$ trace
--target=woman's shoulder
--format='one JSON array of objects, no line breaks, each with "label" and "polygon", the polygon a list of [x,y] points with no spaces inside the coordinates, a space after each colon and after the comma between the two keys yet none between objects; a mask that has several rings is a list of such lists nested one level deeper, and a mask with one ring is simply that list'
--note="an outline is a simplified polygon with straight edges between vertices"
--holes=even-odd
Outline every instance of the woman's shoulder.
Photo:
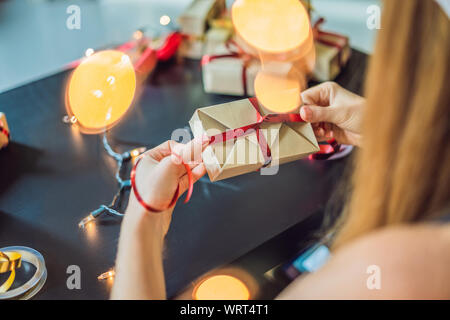
[{"label": "woman's shoulder", "polygon": [[[369,234],[356,240],[348,246],[340,251],[336,252],[336,259],[348,259],[352,257],[360,264],[368,265],[366,270],[367,280],[367,287],[370,287],[370,281],[374,281],[372,291],[380,298],[421,299],[431,299],[450,298],[450,224],[417,224],[384,228]],[[376,288],[376,275],[380,277],[380,289]]]},{"label": "woman's shoulder", "polygon": [[279,298],[294,299],[450,299],[450,224],[441,225],[433,224],[412,225],[385,228],[372,232],[345,245],[332,254],[331,258],[325,266],[317,272],[297,280],[282,293]]}]

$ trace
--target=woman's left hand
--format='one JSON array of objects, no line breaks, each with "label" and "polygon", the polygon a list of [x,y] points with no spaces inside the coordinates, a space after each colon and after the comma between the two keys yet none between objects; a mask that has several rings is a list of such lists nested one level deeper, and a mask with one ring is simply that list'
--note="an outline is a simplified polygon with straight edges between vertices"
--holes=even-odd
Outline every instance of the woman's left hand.
[{"label": "woman's left hand", "polygon": [[[194,182],[201,178],[206,172],[205,166],[201,160],[201,154],[203,150],[208,144],[209,140],[205,138],[203,139],[195,139],[186,144],[181,144],[171,140],[167,141],[143,154],[141,160],[136,169],[136,186],[140,195],[144,201],[156,210],[162,212],[149,212],[150,216],[158,225],[160,223],[164,236],[167,232],[170,224],[173,208],[169,208],[178,186],[180,196],[189,188],[189,179],[184,165],[182,164],[181,159],[191,168],[192,174],[192,178]],[[133,215],[146,210],[140,204],[131,190],[129,209],[133,206],[133,210],[127,210],[128,215]]]}]

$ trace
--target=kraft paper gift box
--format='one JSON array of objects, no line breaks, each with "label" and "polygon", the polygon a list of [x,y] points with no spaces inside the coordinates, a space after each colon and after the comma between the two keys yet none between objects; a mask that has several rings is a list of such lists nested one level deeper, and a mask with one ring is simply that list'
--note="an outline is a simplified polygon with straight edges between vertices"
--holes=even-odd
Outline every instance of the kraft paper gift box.
[{"label": "kraft paper gift box", "polygon": [[225,9],[225,0],[194,0],[183,13],[179,16],[178,21],[182,33],[192,36],[203,36],[207,29],[209,21],[219,16]]},{"label": "kraft paper gift box", "polygon": [[342,69],[347,63],[351,54],[351,50],[348,37],[336,33],[326,32],[319,30],[319,25],[324,22],[321,18],[316,24],[315,29],[315,38],[316,64],[313,73],[313,79],[317,81],[326,81],[333,80],[338,76]]},{"label": "kraft paper gift box", "polygon": [[[291,123],[283,122],[272,123],[263,121],[259,126],[259,140],[256,131],[246,131],[251,133],[223,141],[209,144],[202,153],[202,158],[211,181],[216,181],[258,170],[267,164],[267,152],[263,153],[261,145],[262,140],[266,141],[272,160],[267,169],[287,162],[295,161],[320,150],[310,123],[300,122]],[[211,138],[240,128],[254,124],[258,121],[258,115],[263,116],[270,114],[259,104],[255,98],[250,98],[213,106],[197,109],[189,122],[195,138],[207,135]]]},{"label": "kraft paper gift box", "polygon": [[0,149],[7,146],[9,142],[9,128],[7,123],[5,114],[1,112],[0,113]]},{"label": "kraft paper gift box", "polygon": [[254,83],[257,73],[262,69],[259,60],[245,53],[230,40],[231,34],[225,29],[212,28],[208,31],[206,39],[205,50],[205,54],[202,59],[202,74],[204,91],[208,93],[223,94],[239,96],[254,96]]}]

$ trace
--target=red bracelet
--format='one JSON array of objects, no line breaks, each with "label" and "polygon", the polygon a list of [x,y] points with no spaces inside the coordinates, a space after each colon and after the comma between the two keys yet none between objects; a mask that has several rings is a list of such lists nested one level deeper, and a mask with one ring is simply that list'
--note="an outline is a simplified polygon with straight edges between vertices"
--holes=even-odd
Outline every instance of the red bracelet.
[{"label": "red bracelet", "polygon": [[[148,211],[158,213],[169,209],[173,207],[178,200],[179,192],[179,183],[174,195],[169,205],[166,209],[160,210],[155,209],[150,205],[145,202],[139,193],[137,189],[136,182],[136,169],[138,165],[142,158],[143,157],[139,157],[136,162],[131,171],[130,178],[133,191],[136,198],[141,205]],[[192,194],[193,188],[193,178],[191,169],[188,164],[187,165],[177,153],[171,153],[179,159],[184,166],[187,172],[189,184],[188,192],[184,202],[185,204],[189,201]]]}]

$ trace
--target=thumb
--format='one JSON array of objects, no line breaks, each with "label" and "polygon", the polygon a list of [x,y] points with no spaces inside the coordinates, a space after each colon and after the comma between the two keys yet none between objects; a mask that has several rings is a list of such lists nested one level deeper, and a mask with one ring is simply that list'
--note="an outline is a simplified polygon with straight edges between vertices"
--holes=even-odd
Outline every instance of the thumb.
[{"label": "thumb", "polygon": [[307,122],[313,123],[322,122],[327,122],[331,123],[338,124],[339,116],[339,109],[335,107],[325,107],[308,105],[301,107],[300,111],[300,115],[303,120]]},{"label": "thumb", "polygon": [[186,174],[186,169],[184,165],[185,163],[192,169],[202,162],[201,157],[201,153],[208,144],[210,140],[206,137],[200,137],[190,141],[188,144],[173,144],[171,151],[171,155],[163,158],[158,164],[153,176],[154,182],[158,185],[178,185],[178,179]]},{"label": "thumb", "polygon": [[198,137],[192,140],[186,144],[179,144],[173,148],[172,153],[170,159],[172,164],[179,168],[175,171],[177,171],[180,178],[185,172],[183,163],[188,165],[191,169],[202,162],[202,153],[205,148],[209,143],[209,139],[206,135],[202,137]]}]

